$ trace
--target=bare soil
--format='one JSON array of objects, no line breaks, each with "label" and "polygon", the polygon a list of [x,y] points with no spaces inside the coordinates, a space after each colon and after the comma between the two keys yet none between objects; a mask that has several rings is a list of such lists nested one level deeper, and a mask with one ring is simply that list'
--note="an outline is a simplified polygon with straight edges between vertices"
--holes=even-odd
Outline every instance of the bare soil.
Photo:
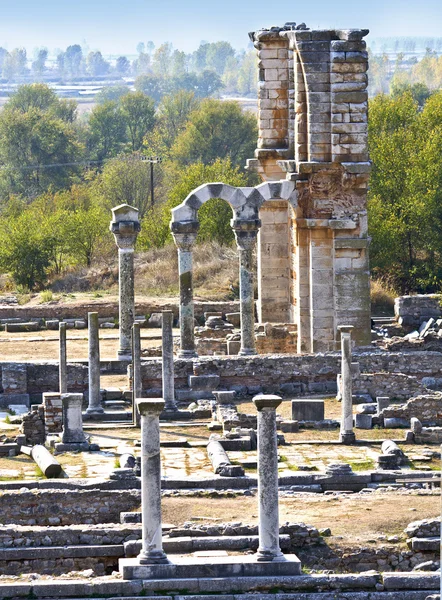
[{"label": "bare soil", "polygon": [[[403,531],[410,522],[421,519],[438,517],[440,513],[439,494],[419,495],[403,494],[396,492],[391,493],[355,494],[336,496],[319,495],[280,499],[280,522],[304,522],[315,526],[320,529],[330,527],[333,536],[342,536],[342,543],[367,541],[381,535],[403,535]],[[235,521],[253,524],[258,521],[257,499],[252,497],[230,498],[198,498],[175,497],[163,499],[163,521],[179,525],[196,517],[204,523],[203,517],[219,519],[220,522]]]}]

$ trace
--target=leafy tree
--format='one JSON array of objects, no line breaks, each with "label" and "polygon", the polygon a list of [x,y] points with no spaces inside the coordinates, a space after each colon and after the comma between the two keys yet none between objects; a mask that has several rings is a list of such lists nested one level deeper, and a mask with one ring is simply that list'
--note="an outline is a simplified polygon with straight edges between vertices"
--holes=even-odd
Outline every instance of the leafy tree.
[{"label": "leafy tree", "polygon": [[152,63],[152,67],[153,71],[156,76],[163,77],[167,78],[171,74],[172,60],[172,44],[167,42],[162,44],[158,47],[154,53]]},{"label": "leafy tree", "polygon": [[127,58],[126,56],[120,56],[117,58],[116,65],[116,70],[119,75],[123,76],[128,74],[130,70],[130,62]]},{"label": "leafy tree", "polygon": [[77,44],[68,46],[63,56],[62,63],[64,72],[72,77],[76,77],[80,75],[82,65],[83,57],[82,49],[80,45]]},{"label": "leafy tree", "polygon": [[247,158],[253,157],[257,136],[257,128],[255,116],[249,113],[243,113],[239,105],[234,102],[225,102],[206,98],[195,111],[191,114],[184,130],[177,138],[170,153],[174,159],[183,164],[188,164],[199,161],[208,164],[219,158],[229,158],[234,166],[244,167]]},{"label": "leafy tree", "polygon": [[138,54],[141,54],[145,52],[145,44],[143,42],[139,42],[136,47],[136,50]]},{"label": "leafy tree", "polygon": [[77,170],[73,164],[77,159],[81,151],[81,147],[76,138],[75,133],[71,125],[51,114],[32,107],[31,109],[23,113],[17,109],[4,110],[0,115],[0,160],[4,165],[1,182],[4,193],[20,193],[32,198],[53,186],[57,188],[66,187]]},{"label": "leafy tree", "polygon": [[105,87],[95,96],[95,100],[97,104],[102,104],[109,101],[115,101],[118,103],[122,97],[128,93],[128,87],[124,85],[116,85],[114,86]]},{"label": "leafy tree", "polygon": [[152,149],[152,152],[164,156],[169,153],[172,146],[176,138],[184,129],[191,113],[198,107],[199,101],[192,92],[181,90],[174,94],[163,97],[158,107],[157,116],[157,124],[153,133],[147,136],[146,143],[147,147]]},{"label": "leafy tree", "polygon": [[25,113],[33,108],[43,111],[47,111],[56,104],[59,102],[55,92],[45,84],[37,83],[20,86],[15,93],[11,96],[6,105],[6,109],[16,109],[23,113]]},{"label": "leafy tree", "polygon": [[414,100],[418,103],[420,107],[423,107],[427,99],[430,97],[431,93],[430,89],[423,83],[418,83],[412,84],[404,82],[400,82],[393,79],[391,86],[391,97],[396,98],[401,97],[405,92],[409,92]]},{"label": "leafy tree", "polygon": [[139,215],[142,219],[149,208],[150,202],[150,164],[142,160],[142,155],[136,154],[121,155],[111,160],[106,163],[101,174],[95,183],[97,193],[102,199],[102,204],[106,206],[110,209],[115,206],[126,203],[139,209]]},{"label": "leafy tree", "polygon": [[11,53],[7,54],[4,60],[3,67],[3,74],[6,79],[11,80],[17,77],[21,77],[25,75],[27,70],[26,66],[27,62],[27,56],[25,48],[14,48]]},{"label": "leafy tree", "polygon": [[442,273],[442,157],[442,93],[432,94],[421,111],[409,90],[403,94],[394,98],[379,96],[370,102],[369,137],[370,151],[374,166],[370,182],[369,203],[369,227],[372,238],[371,261],[374,272],[389,276],[403,292],[417,291],[424,292],[437,290]]},{"label": "leafy tree", "polygon": [[91,266],[93,259],[101,253],[103,249],[110,240],[109,224],[110,212],[93,196],[91,187],[86,185],[73,187],[59,196],[57,200],[64,210],[68,211],[68,217],[65,224],[65,234],[69,242],[69,252],[75,259],[75,264],[79,263]]},{"label": "leafy tree", "polygon": [[90,115],[88,123],[89,134],[88,139],[88,147],[92,156],[101,161],[108,158],[116,156],[127,139],[126,130],[126,123],[119,105],[114,101],[108,101],[95,106]]},{"label": "leafy tree", "polygon": [[4,272],[10,273],[15,283],[32,290],[36,287],[43,287],[46,280],[52,252],[50,241],[46,234],[46,230],[36,218],[31,210],[22,212],[16,219],[2,219],[0,226],[1,233],[0,250],[0,264]]},{"label": "leafy tree", "polygon": [[167,85],[164,79],[160,77],[154,76],[145,75],[141,75],[135,79],[135,87],[136,91],[141,92],[153,99],[155,102],[159,102],[163,96],[167,93]]},{"label": "leafy tree", "polygon": [[221,41],[220,42],[212,43],[207,46],[209,46],[206,53],[206,68],[215,71],[220,76],[222,76],[225,70],[228,59],[235,56],[235,51],[229,42]]},{"label": "leafy tree", "polygon": [[46,62],[48,55],[48,51],[45,47],[37,51],[35,59],[32,64],[32,70],[36,76],[40,77],[44,74],[46,67]]},{"label": "leafy tree", "polygon": [[6,58],[8,55],[9,54],[7,50],[2,47],[0,47],[0,73],[3,69],[3,68]]},{"label": "leafy tree", "polygon": [[151,74],[152,71],[151,66],[151,58],[149,54],[143,53],[139,54],[138,58],[134,61],[133,66],[133,70],[135,74],[140,75],[144,75]]},{"label": "leafy tree", "polygon": [[109,72],[110,68],[110,64],[106,61],[104,59],[100,51],[95,51],[88,54],[87,60],[88,70],[92,76],[104,76]]},{"label": "leafy tree", "polygon": [[122,97],[120,101],[121,113],[126,124],[129,134],[129,139],[132,147],[132,151],[136,151],[141,148],[145,135],[153,128],[155,120],[155,109],[153,100],[140,91],[133,93],[129,93]]}]

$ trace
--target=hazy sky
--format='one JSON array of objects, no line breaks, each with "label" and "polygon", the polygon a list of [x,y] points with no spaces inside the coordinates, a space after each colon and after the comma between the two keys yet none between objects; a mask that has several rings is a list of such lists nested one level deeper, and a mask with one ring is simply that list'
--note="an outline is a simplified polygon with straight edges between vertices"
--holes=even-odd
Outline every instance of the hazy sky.
[{"label": "hazy sky", "polygon": [[236,49],[246,47],[248,42],[247,33],[265,26],[280,25],[287,21],[304,22],[310,27],[370,28],[372,36],[427,36],[442,37],[442,0],[307,0],[84,0],[0,0],[0,45],[9,49],[23,45],[30,53],[34,47],[63,48],[70,44],[87,42],[90,49],[99,49],[106,53],[134,53],[138,42],[151,40],[157,45],[164,41],[172,41],[175,48],[192,51],[203,41],[229,40]]}]

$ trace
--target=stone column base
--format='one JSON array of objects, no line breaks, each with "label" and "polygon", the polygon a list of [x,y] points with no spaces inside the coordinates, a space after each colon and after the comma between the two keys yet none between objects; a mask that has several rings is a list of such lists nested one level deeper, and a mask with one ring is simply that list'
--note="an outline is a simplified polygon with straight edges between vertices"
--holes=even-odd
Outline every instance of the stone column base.
[{"label": "stone column base", "polygon": [[89,442],[85,441],[86,442],[77,443],[73,442],[69,443],[57,443],[53,446],[56,452],[74,452],[85,451],[85,452],[89,451]]},{"label": "stone column base", "polygon": [[291,576],[301,575],[301,563],[295,554],[284,555],[282,560],[274,561],[258,561],[256,555],[212,557],[199,559],[195,557],[175,557],[173,563],[165,564],[156,564],[142,565],[137,558],[127,558],[119,560],[119,569],[123,579],[128,580],[137,579],[141,580],[156,579],[187,579],[231,577]]},{"label": "stone column base", "polygon": [[343,444],[349,445],[355,443],[356,439],[355,433],[351,432],[353,433],[340,433],[340,442]]}]

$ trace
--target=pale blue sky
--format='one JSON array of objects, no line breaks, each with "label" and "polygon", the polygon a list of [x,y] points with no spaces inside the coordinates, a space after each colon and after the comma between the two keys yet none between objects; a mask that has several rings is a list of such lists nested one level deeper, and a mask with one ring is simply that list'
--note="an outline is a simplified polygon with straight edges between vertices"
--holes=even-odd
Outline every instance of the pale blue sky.
[{"label": "pale blue sky", "polygon": [[171,41],[175,47],[189,52],[195,49],[201,41],[229,40],[237,49],[248,46],[247,32],[264,26],[279,25],[287,21],[304,22],[310,27],[370,28],[372,36],[417,36],[442,37],[442,0],[302,0],[75,0],[0,0],[0,45],[9,49],[23,45],[30,53],[34,47],[65,48],[68,44],[87,42],[90,49],[99,49],[106,53],[134,53],[137,42],[152,40],[157,45],[164,41]]}]

